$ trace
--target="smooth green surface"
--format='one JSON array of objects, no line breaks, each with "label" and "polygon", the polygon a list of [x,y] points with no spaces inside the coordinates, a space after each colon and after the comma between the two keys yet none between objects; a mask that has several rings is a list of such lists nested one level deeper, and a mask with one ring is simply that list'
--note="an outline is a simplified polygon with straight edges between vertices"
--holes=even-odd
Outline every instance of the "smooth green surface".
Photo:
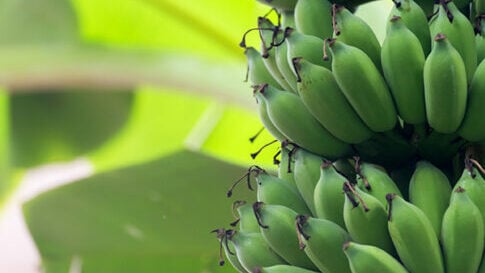
[{"label": "smooth green surface", "polygon": [[180,151],[169,156],[146,164],[104,173],[42,194],[25,204],[24,209],[27,224],[39,249],[49,273],[65,272],[74,255],[82,259],[83,273],[134,272],[140,273],[153,272],[221,272],[217,264],[218,254],[218,243],[214,235],[208,233],[215,228],[226,226],[233,220],[230,209],[232,200],[244,198],[253,194],[246,190],[236,190],[233,199],[227,199],[225,193],[234,180],[246,170],[197,153],[186,151]]},{"label": "smooth green surface", "polygon": [[56,90],[49,93],[16,95],[11,97],[10,113],[11,117],[11,134],[10,143],[12,151],[12,165],[19,167],[29,167],[38,165],[46,162],[71,160],[77,156],[84,154],[100,145],[115,134],[124,124],[130,113],[133,94],[129,92],[98,92],[91,90],[68,91]]}]

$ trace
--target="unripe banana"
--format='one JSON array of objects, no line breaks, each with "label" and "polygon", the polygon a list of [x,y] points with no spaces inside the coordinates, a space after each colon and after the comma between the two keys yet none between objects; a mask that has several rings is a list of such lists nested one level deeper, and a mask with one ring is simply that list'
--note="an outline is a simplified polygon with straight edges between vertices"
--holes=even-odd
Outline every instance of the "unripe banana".
[{"label": "unripe banana", "polygon": [[374,246],[360,244],[348,241],[343,247],[344,252],[348,259],[349,260],[352,273],[374,273],[378,272],[387,273],[407,273],[408,271],[396,260],[390,255],[386,252]]},{"label": "unripe banana", "polygon": [[226,230],[222,228],[223,229],[217,229],[211,232],[215,232],[220,243],[220,259],[219,263],[221,266],[225,264],[224,260],[222,256],[222,250],[223,250],[226,257],[229,261],[233,268],[235,268],[238,272],[243,273],[249,273],[242,265],[238,259],[235,253],[235,248],[232,242],[227,239],[226,234]]},{"label": "unripe banana", "polygon": [[291,90],[291,87],[285,79],[278,68],[276,61],[274,43],[279,42],[275,39],[277,39],[278,30],[276,26],[268,19],[264,17],[258,17],[258,26],[260,30],[261,44],[262,49],[261,50],[264,63],[268,71],[277,82],[286,90]]},{"label": "unripe banana", "polygon": [[384,205],[376,198],[357,187],[354,187],[347,182],[344,186],[344,191],[346,196],[344,206],[343,213],[345,225],[353,240],[358,243],[375,246],[383,250],[392,255],[395,255],[395,249],[391,240],[387,226],[388,216]]},{"label": "unripe banana", "polygon": [[279,141],[283,141],[287,139],[286,138],[275,126],[268,115],[266,103],[265,101],[261,99],[257,99],[258,107],[258,112],[260,119],[266,130],[274,137]]},{"label": "unripe banana", "polygon": [[377,69],[381,70],[380,52],[381,48],[379,41],[373,31],[367,23],[359,17],[353,14],[345,8],[334,4],[333,7],[333,14],[335,22],[334,31],[334,38],[346,44],[360,49],[367,54],[367,55],[372,61]]},{"label": "unripe banana", "polygon": [[275,265],[275,266],[259,268],[255,269],[252,273],[317,273],[317,272],[298,267],[289,265]]},{"label": "unripe banana", "polygon": [[326,0],[299,0],[296,5],[294,11],[295,17],[296,29],[300,32],[304,34],[311,35],[324,39],[332,37],[333,30],[332,25],[332,6],[330,2]]},{"label": "unripe banana", "polygon": [[385,78],[390,87],[399,116],[406,122],[412,124],[421,124],[426,122],[424,95],[423,68],[425,61],[425,56],[419,40],[406,26],[399,16],[395,16],[388,23],[389,27],[387,34],[382,46],[381,55],[382,66]]},{"label": "unripe banana", "polygon": [[253,47],[249,47],[245,49],[245,54],[247,58],[248,64],[248,75],[249,79],[253,85],[262,84],[267,83],[279,89],[283,89],[282,88],[269,72],[264,64],[263,59],[260,53]]},{"label": "unripe banana", "polygon": [[412,273],[444,273],[443,260],[441,254],[439,242],[431,223],[423,212],[417,207],[407,202],[402,198],[394,194],[387,195],[388,202],[389,216],[388,226],[390,235],[399,256],[405,267]]},{"label": "unripe banana", "polygon": [[312,270],[316,270],[316,267],[306,255],[304,252],[299,249],[299,243],[297,234],[295,231],[295,219],[297,215],[296,212],[284,206],[265,204],[261,202],[257,202],[253,204],[254,212],[259,222],[262,234],[264,238],[275,252],[286,260],[289,264]]},{"label": "unripe banana", "polygon": [[485,18],[481,18],[479,21],[479,25],[477,33],[475,37],[475,42],[477,53],[477,63],[480,64],[485,58]]},{"label": "unripe banana", "polygon": [[376,198],[385,206],[387,204],[387,200],[386,195],[392,193],[402,197],[400,190],[384,169],[379,166],[373,164],[367,163],[362,163],[358,162],[356,165],[357,174],[357,181],[360,188]]},{"label": "unripe banana", "polygon": [[303,248],[307,255],[318,268],[321,272],[332,273],[350,273],[350,268],[347,260],[341,248],[343,243],[344,243],[351,239],[347,232],[338,225],[333,222],[328,220],[308,217],[309,216],[297,215],[296,220],[297,232],[300,237],[300,247]]},{"label": "unripe banana", "polygon": [[441,231],[443,215],[448,207],[452,189],[449,181],[445,174],[440,170],[427,161],[419,161],[417,164],[409,185],[409,198],[411,203],[412,203],[423,211],[430,221],[437,236],[439,236]]},{"label": "unripe banana", "polygon": [[301,99],[307,108],[318,121],[332,134],[341,140],[348,143],[360,143],[371,137],[373,132],[365,125],[349,103],[339,87],[331,71],[324,67],[313,64],[304,59],[298,58],[294,58],[293,62],[297,75],[297,88]]},{"label": "unripe banana", "polygon": [[485,102],[485,61],[482,61],[478,67],[472,80],[468,93],[468,103],[463,121],[458,131],[458,134],[468,141],[477,142],[485,140],[485,123],[484,119],[485,115],[485,107],[483,107],[483,102]]},{"label": "unripe banana", "polygon": [[[445,35],[451,44],[457,51],[460,55],[464,64],[466,72],[466,82],[470,82],[477,66],[477,60],[474,29],[469,20],[461,13],[453,2],[445,2],[443,0],[439,7],[439,12],[430,21],[430,29],[432,37],[436,37],[440,33]],[[439,43],[435,38],[434,44]],[[450,64],[442,64],[446,66]]]},{"label": "unripe banana", "polygon": [[295,185],[277,177],[269,174],[258,166],[251,166],[245,175],[235,183],[233,185],[226,195],[232,196],[232,191],[237,184],[247,178],[248,187],[252,190],[250,183],[250,177],[251,173],[255,173],[255,178],[257,185],[257,200],[269,204],[280,205],[285,206],[296,211],[297,213],[309,214],[310,212],[301,196],[300,195]]},{"label": "unripe banana", "polygon": [[314,199],[316,214],[318,218],[326,219],[335,223],[344,228],[345,228],[345,225],[343,217],[343,210],[345,199],[342,188],[345,182],[347,182],[347,178],[339,174],[331,162],[326,161],[321,165],[320,177],[314,191]]},{"label": "unripe banana", "polygon": [[298,81],[298,75],[294,67],[293,62],[293,58],[300,57],[316,65],[322,66],[330,69],[332,63],[328,61],[324,61],[323,54],[323,49],[324,41],[319,38],[314,36],[301,34],[294,30],[289,27],[286,31],[286,40],[288,44],[288,53],[287,58],[291,68]]},{"label": "unripe banana", "polygon": [[278,68],[281,73],[288,84],[292,88],[288,91],[292,91],[293,93],[297,93],[296,77],[293,71],[288,62],[288,57],[287,59],[288,51],[288,44],[284,32],[280,30],[278,33],[276,40],[280,43],[274,48],[275,52],[275,60]]},{"label": "unripe banana", "polygon": [[383,132],[393,129],[397,121],[396,111],[394,105],[391,95],[383,78],[376,67],[368,56],[361,50],[355,47],[349,46],[341,42],[333,40],[328,40],[328,44],[333,57],[332,68],[335,78],[342,91],[359,116],[370,129],[376,132]]},{"label": "unripe banana", "polygon": [[247,203],[243,201],[238,200],[240,201],[235,201],[233,204],[233,209],[234,207],[237,211],[238,215],[239,215],[237,220],[235,222],[231,223],[231,226],[235,226],[237,223],[239,226],[239,231],[246,233],[258,233],[260,230],[252,208],[252,204]]},{"label": "unripe banana", "polygon": [[485,225],[485,181],[476,168],[467,163],[468,166],[464,170],[461,176],[458,181],[454,186],[453,191],[455,191],[460,187],[465,189],[466,193],[477,207],[480,211],[482,215],[482,219],[484,222],[484,227]]},{"label": "unripe banana", "polygon": [[281,10],[287,11],[292,11],[295,7],[296,4],[298,0],[256,0],[259,2],[269,6],[276,9]]},{"label": "unripe banana", "polygon": [[329,158],[336,158],[344,156],[350,153],[350,146],[331,135],[310,113],[306,108],[297,95],[287,92],[280,91],[268,85],[261,85],[255,92],[258,99],[264,99],[266,103],[269,117],[278,130],[291,141],[308,150]]},{"label": "unripe banana", "polygon": [[482,216],[478,208],[467,195],[463,188],[459,187],[455,190],[449,207],[446,211],[443,218],[443,223],[441,233],[441,239],[446,270],[447,273],[476,273],[479,267],[481,261],[484,244],[484,225],[482,220]]},{"label": "unripe banana", "polygon": [[295,161],[295,170],[294,174],[295,180],[296,185],[301,195],[310,209],[312,213],[312,215],[316,215],[316,212],[314,200],[314,194],[315,188],[319,180],[320,176],[320,167],[323,161],[321,157],[308,152],[302,149],[297,149],[294,155]]},{"label": "unripe banana", "polygon": [[[281,24],[281,29],[291,28],[295,29],[296,27],[294,12],[293,10],[280,10]],[[290,0],[292,1],[294,0]]]},{"label": "unripe banana", "polygon": [[461,123],[465,114],[467,97],[467,84],[465,66],[458,52],[443,34],[437,34],[435,38],[435,42],[432,50],[425,62],[424,69],[425,99],[427,120],[431,127],[440,133],[453,133],[457,130]]},{"label": "unripe banana", "polygon": [[282,144],[281,151],[281,160],[278,165],[278,177],[285,180],[294,185],[296,185],[295,179],[294,176],[294,167],[295,161],[292,155],[293,154],[292,150],[289,150],[287,146],[283,145]]},{"label": "unripe banana", "polygon": [[[431,36],[427,18],[426,14],[423,10],[415,1],[411,0],[397,0],[399,1],[394,1],[395,5],[391,11],[389,18],[390,19],[395,16],[399,16],[410,31],[414,33],[419,40],[421,44],[424,54],[427,56],[431,50]],[[387,28],[388,30],[391,24],[387,24]]]},{"label": "unripe banana", "polygon": [[228,240],[230,240],[234,245],[237,257],[244,269],[249,272],[258,267],[264,267],[282,264],[286,264],[286,262],[272,250],[270,246],[266,242],[261,233],[248,233],[232,230],[228,230],[226,235]]}]

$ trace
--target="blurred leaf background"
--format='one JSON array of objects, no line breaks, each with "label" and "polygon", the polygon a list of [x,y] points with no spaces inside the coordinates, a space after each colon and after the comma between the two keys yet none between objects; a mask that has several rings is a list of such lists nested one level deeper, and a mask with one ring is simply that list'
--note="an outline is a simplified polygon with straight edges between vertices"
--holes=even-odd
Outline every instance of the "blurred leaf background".
[{"label": "blurred leaf background", "polygon": [[[13,198],[23,177],[32,169],[46,164],[82,160],[87,161],[91,169],[87,178],[50,189],[21,202],[23,216],[41,259],[41,264],[31,272],[59,273],[64,272],[102,273],[119,272],[234,272],[229,266],[218,267],[218,242],[208,231],[228,224],[232,219],[229,201],[224,193],[234,180],[243,174],[250,163],[272,169],[271,160],[278,147],[267,149],[255,162],[248,155],[272,138],[265,132],[253,144],[247,140],[262,127],[255,114],[249,84],[244,82],[246,66],[242,50],[237,46],[244,31],[256,25],[256,16],[265,14],[269,9],[253,1],[97,0],[0,0],[0,110],[0,209]],[[382,22],[372,15],[387,9],[386,5],[372,5],[358,12],[374,26],[382,39]],[[253,194],[241,187],[233,199],[251,199]],[[256,44],[254,35],[249,43]]]}]

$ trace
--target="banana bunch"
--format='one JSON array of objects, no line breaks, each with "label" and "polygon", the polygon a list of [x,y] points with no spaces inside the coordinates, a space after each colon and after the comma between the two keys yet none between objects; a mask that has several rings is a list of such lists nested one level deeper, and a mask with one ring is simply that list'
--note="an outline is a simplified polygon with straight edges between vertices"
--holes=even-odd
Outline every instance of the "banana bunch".
[{"label": "banana bunch", "polygon": [[[276,176],[254,165],[228,191],[229,198],[237,185],[246,180],[249,190],[256,190],[255,204],[237,201],[232,206],[237,218],[230,227],[214,229],[220,244],[221,265],[225,256],[235,269],[242,273],[365,273],[369,272],[452,273],[485,273],[485,168],[485,98],[485,0],[396,0],[387,20],[385,40],[380,43],[370,26],[353,12],[367,0],[259,0],[277,13],[277,20],[270,20],[267,15],[258,18],[257,27],[246,32],[241,43],[248,61],[248,76],[264,128],[282,145],[274,158],[279,172]],[[257,31],[261,44],[258,49],[246,45],[246,35]],[[252,183],[252,176],[256,182],[256,189]]]},{"label": "banana bunch", "polygon": [[[231,223],[231,229],[219,228],[214,230],[220,243],[220,265],[225,263],[224,255],[238,272],[245,273],[373,273],[377,272],[398,273],[478,273],[485,272],[484,243],[485,239],[485,169],[469,154],[465,159],[461,176],[456,180],[451,180],[442,170],[425,160],[417,161],[407,182],[395,180],[380,166],[354,158],[352,172],[348,171],[349,162],[332,162],[299,148],[289,149],[285,145],[281,150],[289,165],[279,162],[279,175],[275,176],[256,166],[252,166],[229,190],[228,197],[241,181],[247,178],[248,188],[256,191],[256,202],[250,204],[243,201],[234,201],[233,211],[237,211],[237,219]],[[258,188],[254,189],[250,181],[253,174]]]}]

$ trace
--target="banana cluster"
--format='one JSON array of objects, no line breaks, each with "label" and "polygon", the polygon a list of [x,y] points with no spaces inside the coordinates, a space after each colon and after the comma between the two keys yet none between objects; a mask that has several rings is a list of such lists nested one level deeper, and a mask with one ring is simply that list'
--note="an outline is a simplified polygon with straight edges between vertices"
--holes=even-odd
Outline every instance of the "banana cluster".
[{"label": "banana cluster", "polygon": [[278,22],[274,23],[266,17],[259,17],[257,30],[261,39],[261,50],[246,46],[245,39],[241,42],[248,60],[248,75],[253,87],[261,119],[266,129],[279,141],[288,141],[316,154],[332,160],[357,155],[364,160],[393,167],[418,156],[439,165],[447,164],[462,148],[485,141],[485,107],[481,107],[485,99],[485,41],[483,37],[485,24],[485,0],[457,1],[440,0],[429,7],[426,0],[419,4],[411,0],[396,0],[388,17],[386,38],[381,45],[369,25],[351,12],[362,2],[342,1],[333,4],[325,0],[275,0],[263,1],[278,11]]},{"label": "banana cluster", "polygon": [[257,186],[255,203],[235,202],[233,208],[239,215],[229,228],[220,228],[214,231],[219,239],[222,265],[224,256],[240,273],[406,273],[485,273],[484,243],[485,233],[485,145],[485,0],[396,0],[387,21],[385,38],[382,45],[370,27],[353,13],[365,0],[338,0],[334,3],[323,0],[258,0],[271,6],[278,16],[277,23],[265,16],[258,18],[258,27],[246,33],[257,31],[262,42],[259,50],[246,45],[244,36],[242,43],[248,62],[248,77],[252,84],[261,120],[265,128],[280,143],[278,175],[274,176],[257,166],[250,167],[245,175],[233,185],[227,196],[232,195],[235,186],[246,179],[249,189],[253,190],[250,178],[254,176]]},{"label": "banana cluster", "polygon": [[416,163],[409,179],[392,179],[383,167],[370,163],[362,162],[358,159],[333,162],[299,148],[288,149],[283,146],[278,176],[271,175],[259,167],[253,165],[242,178],[236,182],[228,193],[229,197],[237,184],[247,178],[248,187],[252,189],[250,178],[253,173],[257,186],[255,203],[249,204],[243,201],[235,201],[232,209],[238,213],[237,220],[231,223],[232,229],[219,228],[215,231],[220,242],[221,260],[220,265],[224,264],[223,254],[239,273],[373,273],[377,272],[388,273],[485,273],[484,243],[485,239],[485,178],[485,171],[477,161],[467,156],[461,176],[455,181],[450,180],[446,174],[428,161],[421,160]]}]

